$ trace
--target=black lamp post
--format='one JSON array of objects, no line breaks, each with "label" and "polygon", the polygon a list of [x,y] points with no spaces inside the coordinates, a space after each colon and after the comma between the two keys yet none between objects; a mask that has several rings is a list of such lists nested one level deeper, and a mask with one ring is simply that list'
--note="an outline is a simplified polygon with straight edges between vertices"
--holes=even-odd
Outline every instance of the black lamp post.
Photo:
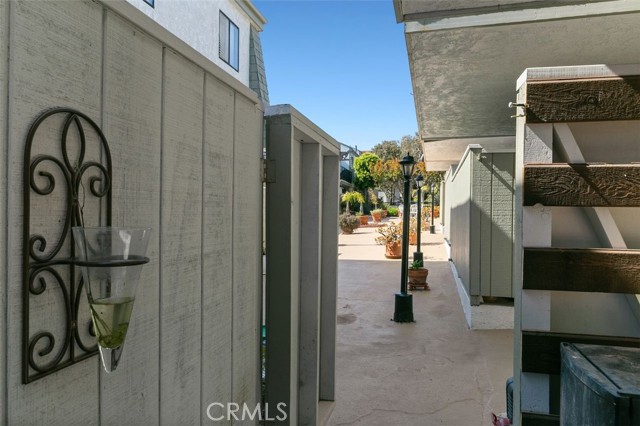
[{"label": "black lamp post", "polygon": [[422,267],[424,266],[423,261],[423,254],[421,251],[421,194],[421,189],[424,184],[424,179],[422,175],[418,175],[415,179],[415,183],[417,188],[417,248],[413,255],[413,260],[419,262],[419,266]]},{"label": "black lamp post", "polygon": [[430,187],[431,191],[431,221],[430,232],[431,234],[435,234],[434,215],[434,195],[435,185],[433,182]]},{"label": "black lamp post", "polygon": [[400,292],[395,294],[395,309],[393,319],[394,322],[414,322],[412,300],[412,294],[407,294],[408,262],[408,252],[409,246],[408,242],[409,230],[410,208],[410,183],[415,163],[414,158],[408,154],[399,162],[402,166],[404,178],[403,205],[403,223],[402,246],[401,275],[401,288]]}]

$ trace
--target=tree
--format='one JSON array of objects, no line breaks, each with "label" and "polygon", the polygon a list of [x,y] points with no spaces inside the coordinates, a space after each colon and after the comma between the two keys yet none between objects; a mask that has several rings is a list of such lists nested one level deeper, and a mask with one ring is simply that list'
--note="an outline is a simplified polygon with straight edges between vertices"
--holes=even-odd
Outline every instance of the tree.
[{"label": "tree", "polygon": [[418,162],[414,168],[414,179],[419,173],[424,177],[424,183],[422,189],[423,194],[431,193],[431,186],[433,183],[434,189],[435,200],[439,202],[439,197],[440,185],[444,178],[444,171],[426,171],[426,166],[424,162]]},{"label": "tree", "polygon": [[373,166],[371,174],[376,186],[382,190],[385,194],[388,202],[392,201],[395,192],[400,186],[404,178],[402,173],[402,169],[397,159],[391,159],[393,160],[379,161]]},{"label": "tree", "polygon": [[375,209],[377,209],[378,201],[379,203],[378,197],[373,189],[374,188],[369,188],[368,191],[368,197],[371,204],[373,204]]},{"label": "tree", "polygon": [[371,175],[371,170],[374,164],[378,162],[380,158],[376,155],[371,153],[363,153],[363,154],[355,158],[354,163],[355,178],[354,183],[355,187],[361,190],[365,190],[374,186],[374,181]]},{"label": "tree", "polygon": [[365,200],[362,194],[356,191],[349,191],[342,195],[341,201],[346,203],[346,213],[350,215],[350,206],[355,205],[353,204],[358,204],[362,205],[365,201]]},{"label": "tree", "polygon": [[378,156],[383,161],[401,158],[402,151],[401,151],[399,141],[386,140],[379,143],[372,148],[372,152]]},{"label": "tree", "polygon": [[401,151],[401,156],[404,157],[407,152],[412,156],[416,162],[420,160],[423,155],[422,142],[417,132],[413,136],[409,135],[402,136],[399,146]]},{"label": "tree", "polygon": [[423,187],[425,190],[433,184],[435,187],[435,193],[439,192],[439,188],[441,183],[444,178],[444,171],[427,171],[426,166],[424,162],[418,162],[414,168],[414,179],[417,174],[421,174],[424,179],[424,183]]}]

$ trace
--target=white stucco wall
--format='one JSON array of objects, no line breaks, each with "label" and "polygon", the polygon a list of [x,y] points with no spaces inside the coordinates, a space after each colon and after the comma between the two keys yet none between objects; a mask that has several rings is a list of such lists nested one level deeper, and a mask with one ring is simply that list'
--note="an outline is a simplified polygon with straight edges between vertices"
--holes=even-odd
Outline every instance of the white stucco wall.
[{"label": "white stucco wall", "polygon": [[[167,29],[245,85],[249,87],[249,48],[251,20],[240,8],[234,0],[156,0],[153,8],[143,0],[126,0],[130,3]],[[221,10],[239,29],[239,42],[240,50],[238,71],[219,58],[218,52],[219,38],[219,14]]]}]

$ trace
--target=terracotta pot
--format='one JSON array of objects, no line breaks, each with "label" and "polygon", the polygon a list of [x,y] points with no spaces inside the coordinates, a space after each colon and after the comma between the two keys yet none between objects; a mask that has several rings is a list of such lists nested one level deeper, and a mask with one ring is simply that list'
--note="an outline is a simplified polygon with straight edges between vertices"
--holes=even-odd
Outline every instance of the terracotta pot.
[{"label": "terracotta pot", "polygon": [[427,268],[422,267],[417,269],[409,268],[408,279],[409,277],[409,282],[418,284],[421,283],[426,283],[427,279],[428,273],[429,272]]},{"label": "terracotta pot", "polygon": [[368,223],[368,215],[361,215],[363,216],[359,216],[361,226],[362,225],[367,225]]},{"label": "terracotta pot", "polygon": [[382,218],[386,218],[387,216],[387,210],[382,210]]},{"label": "terracotta pot", "polygon": [[378,212],[374,213],[372,211],[372,217],[375,223],[376,222],[380,222],[382,219],[382,214]]},{"label": "terracotta pot", "polygon": [[342,233],[345,234],[352,234],[353,232],[353,230],[349,228],[345,228],[341,229]]},{"label": "terracotta pot", "polygon": [[422,267],[417,269],[408,268],[408,284],[409,290],[420,288],[426,290],[430,290],[427,282],[428,270],[427,268]]},{"label": "terracotta pot", "polygon": [[386,244],[386,248],[385,257],[393,259],[397,259],[401,258],[402,254],[402,250],[401,243],[399,242],[391,242],[393,243],[388,243]]},{"label": "terracotta pot", "polygon": [[409,234],[409,244],[412,245],[416,245],[417,243],[417,233],[413,233],[413,232]]}]

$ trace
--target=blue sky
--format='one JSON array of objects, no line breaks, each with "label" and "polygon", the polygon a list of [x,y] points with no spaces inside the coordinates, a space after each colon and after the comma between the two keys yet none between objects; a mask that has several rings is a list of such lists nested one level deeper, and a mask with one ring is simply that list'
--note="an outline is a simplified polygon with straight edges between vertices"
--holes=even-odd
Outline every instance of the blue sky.
[{"label": "blue sky", "polygon": [[396,24],[392,0],[253,0],[256,6],[268,21],[261,38],[271,105],[289,103],[338,141],[365,150],[384,140],[398,140],[405,135],[412,135],[417,131],[417,127],[408,62],[402,24]]}]

